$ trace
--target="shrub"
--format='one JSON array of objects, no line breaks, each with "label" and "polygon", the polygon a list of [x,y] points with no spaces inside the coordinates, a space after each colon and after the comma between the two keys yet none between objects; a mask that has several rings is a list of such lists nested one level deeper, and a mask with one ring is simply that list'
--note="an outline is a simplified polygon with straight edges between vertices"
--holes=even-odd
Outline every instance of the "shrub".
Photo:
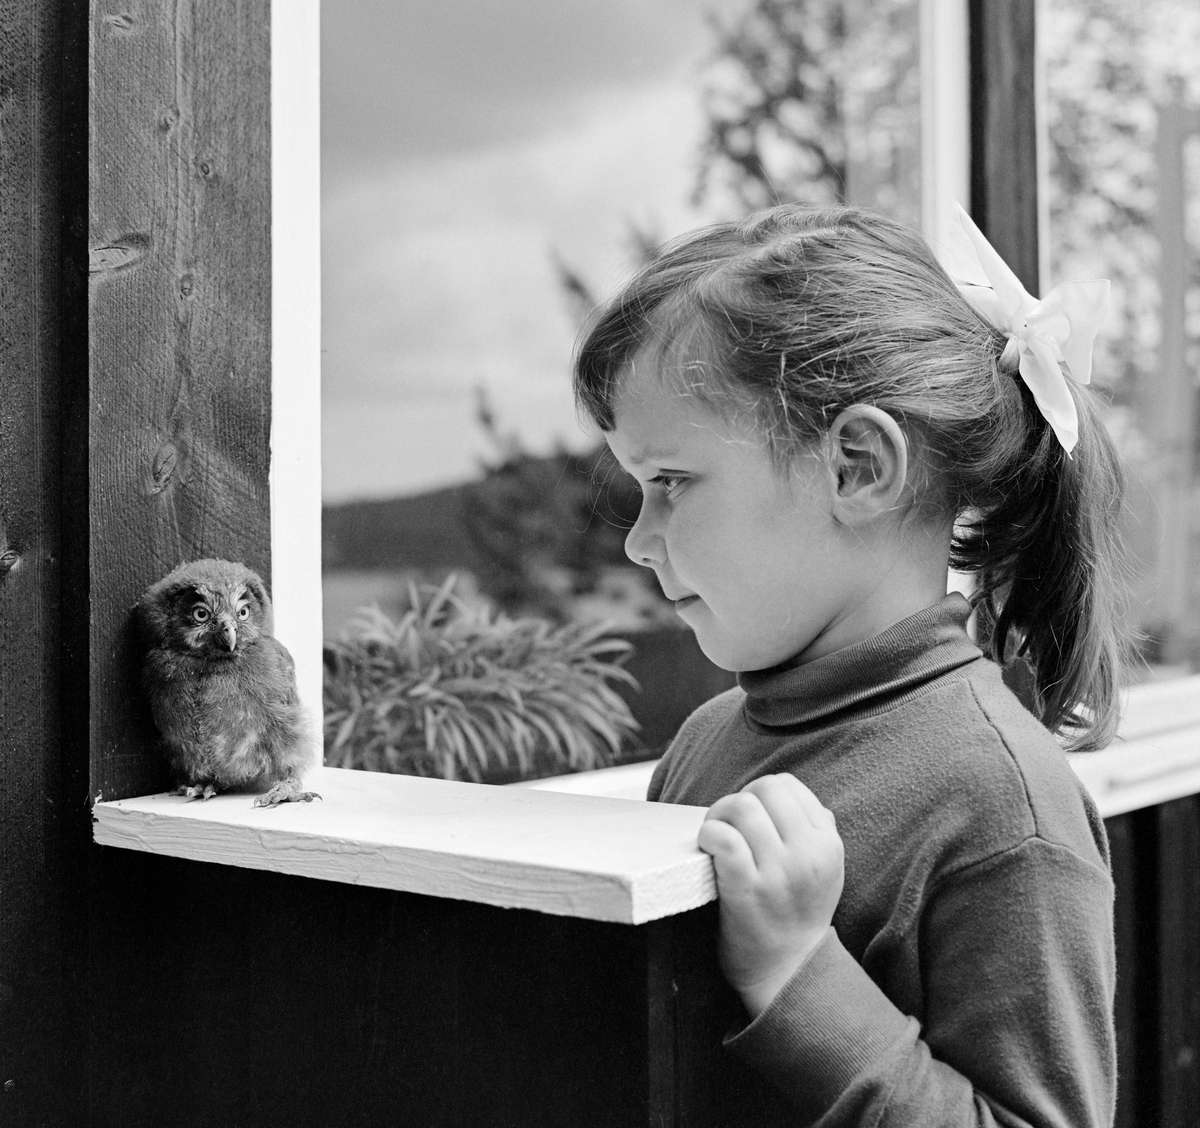
[{"label": "shrub", "polygon": [[454,593],[453,575],[440,588],[410,589],[411,608],[396,622],[376,608],[363,608],[340,641],[327,646],[324,696],[326,764],[334,766],[457,779],[519,778],[606,766],[639,727],[611,683],[636,684],[622,664],[631,646],[623,640],[606,636],[604,625],[557,625],[534,617],[511,619],[483,605],[470,605]]}]

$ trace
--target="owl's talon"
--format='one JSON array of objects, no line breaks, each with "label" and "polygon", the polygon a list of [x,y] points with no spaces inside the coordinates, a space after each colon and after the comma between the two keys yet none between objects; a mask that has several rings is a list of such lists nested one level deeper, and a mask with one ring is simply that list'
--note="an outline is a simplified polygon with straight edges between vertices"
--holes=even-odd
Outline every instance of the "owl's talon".
[{"label": "owl's talon", "polygon": [[300,780],[293,778],[289,778],[276,785],[265,794],[257,796],[254,801],[254,807],[274,807],[285,802],[310,802],[314,799],[323,798],[317,793],[300,790]]},{"label": "owl's talon", "polygon": [[201,785],[181,785],[172,790],[169,794],[181,796],[190,799],[198,798],[205,801],[215,796],[218,792],[212,783]]}]

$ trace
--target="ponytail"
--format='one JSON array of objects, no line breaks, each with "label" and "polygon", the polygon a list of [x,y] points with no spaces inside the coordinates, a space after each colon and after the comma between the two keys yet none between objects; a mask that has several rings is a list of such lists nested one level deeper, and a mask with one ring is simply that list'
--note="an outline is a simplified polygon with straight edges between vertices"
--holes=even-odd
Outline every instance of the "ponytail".
[{"label": "ponytail", "polygon": [[1112,740],[1118,720],[1117,691],[1122,660],[1123,568],[1118,526],[1123,490],[1123,475],[1118,457],[1090,391],[1075,396],[1079,412],[1080,441],[1069,457],[1024,392],[1028,434],[1034,436],[1000,488],[1001,502],[955,529],[951,566],[978,575],[975,603],[979,613],[980,641],[989,656],[1002,665],[1022,657],[1032,669],[1034,710],[1050,730],[1061,732],[1072,751],[1098,750]]}]

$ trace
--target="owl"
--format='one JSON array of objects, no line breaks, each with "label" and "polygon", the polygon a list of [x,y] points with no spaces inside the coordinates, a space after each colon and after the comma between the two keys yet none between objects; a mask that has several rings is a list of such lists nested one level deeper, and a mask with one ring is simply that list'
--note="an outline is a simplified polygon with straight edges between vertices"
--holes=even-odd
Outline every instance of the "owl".
[{"label": "owl", "polygon": [[320,797],[301,789],[301,774],[311,764],[316,744],[306,714],[298,699],[292,657],[274,636],[271,601],[261,577],[243,564],[206,558],[181,565],[146,591],[136,607],[148,646],[143,668],[143,681],[166,755],[180,785],[174,793],[206,800],[221,791],[266,792],[255,799],[255,807]]}]

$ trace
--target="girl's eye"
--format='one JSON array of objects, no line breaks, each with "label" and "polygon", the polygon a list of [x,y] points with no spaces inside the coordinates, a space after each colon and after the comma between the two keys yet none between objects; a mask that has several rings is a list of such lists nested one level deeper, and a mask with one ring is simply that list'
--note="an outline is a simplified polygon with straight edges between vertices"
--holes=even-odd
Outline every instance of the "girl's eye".
[{"label": "girl's eye", "polygon": [[650,479],[651,483],[659,485],[669,499],[675,492],[683,482],[684,478],[680,475],[666,474],[661,474]]},{"label": "girl's eye", "polygon": [[237,618],[244,621],[249,618],[250,608],[248,604],[244,604],[237,610]]},{"label": "girl's eye", "polygon": [[201,606],[196,606],[192,612],[192,618],[197,623],[206,623],[211,617],[211,612],[207,607]]}]

